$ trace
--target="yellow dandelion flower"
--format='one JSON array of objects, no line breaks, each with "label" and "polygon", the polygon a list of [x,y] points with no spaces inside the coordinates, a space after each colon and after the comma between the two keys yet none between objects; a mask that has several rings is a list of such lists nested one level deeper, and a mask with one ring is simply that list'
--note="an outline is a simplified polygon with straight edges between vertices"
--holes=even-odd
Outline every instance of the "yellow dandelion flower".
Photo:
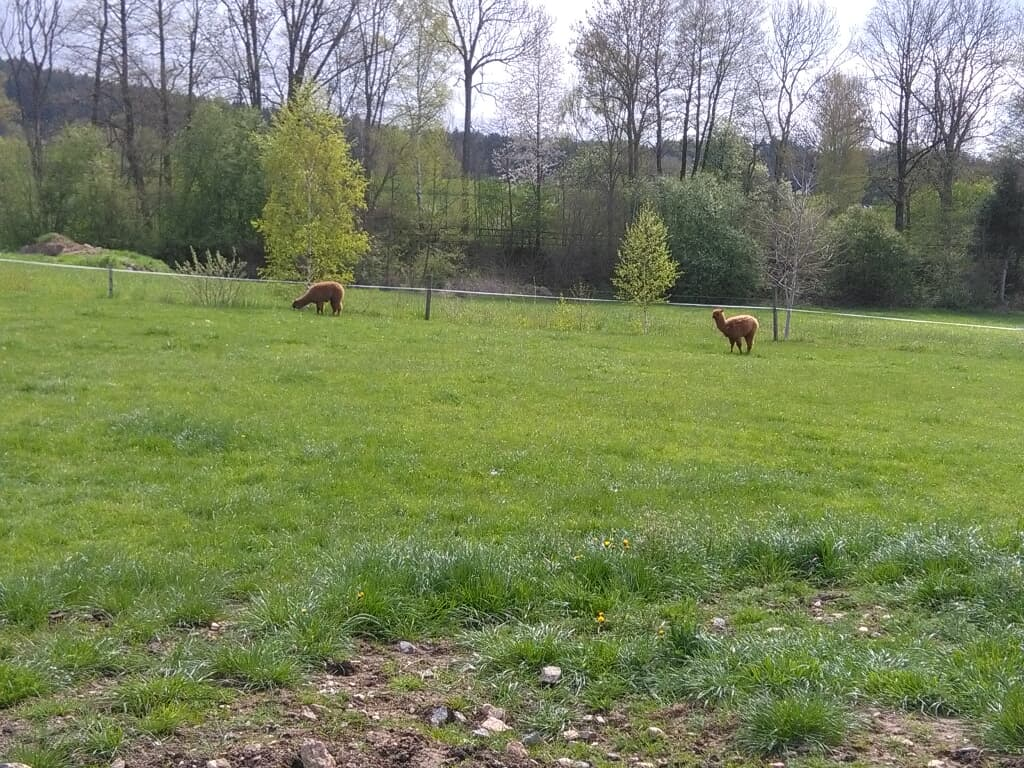
[{"label": "yellow dandelion flower", "polygon": [[583,556],[582,554],[577,554],[572,558],[576,561],[582,560]]},{"label": "yellow dandelion flower", "polygon": [[610,548],[611,546],[611,542],[608,538],[603,541],[603,547],[606,548]]},{"label": "yellow dandelion flower", "polygon": [[602,624],[606,622],[605,616],[603,612],[598,612],[596,619],[597,624]]},{"label": "yellow dandelion flower", "polygon": [[629,549],[630,547],[630,541],[627,537],[622,540],[622,545],[624,549]]},{"label": "yellow dandelion flower", "polygon": [[359,591],[357,594],[357,600],[361,600],[365,597],[365,593],[363,591]]}]

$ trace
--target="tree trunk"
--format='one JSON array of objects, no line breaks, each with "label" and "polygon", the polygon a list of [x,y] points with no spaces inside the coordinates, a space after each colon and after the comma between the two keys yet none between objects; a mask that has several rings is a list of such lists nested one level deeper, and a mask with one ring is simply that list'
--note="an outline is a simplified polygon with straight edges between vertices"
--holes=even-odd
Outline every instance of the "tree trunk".
[{"label": "tree trunk", "polygon": [[106,52],[106,35],[109,23],[109,0],[101,0],[101,23],[98,32],[98,40],[94,71],[93,87],[91,97],[92,104],[91,111],[91,123],[95,126],[99,126],[99,105],[101,93],[103,60]]},{"label": "tree trunk", "polygon": [[119,77],[124,119],[124,146],[125,158],[128,165],[130,176],[138,196],[139,205],[144,217],[148,218],[148,209],[145,193],[145,181],[136,143],[136,135],[132,97],[128,75],[129,69],[129,44],[127,18],[128,12],[128,0],[120,0],[119,6],[120,22],[120,58]]},{"label": "tree trunk", "polygon": [[467,66],[464,75],[464,125],[462,167],[464,176],[469,176],[471,167],[471,142],[472,120],[472,84],[473,73]]},{"label": "tree trunk", "polygon": [[999,302],[1001,306],[1005,304],[1006,285],[1009,263],[1009,257],[1003,257],[999,286]]}]

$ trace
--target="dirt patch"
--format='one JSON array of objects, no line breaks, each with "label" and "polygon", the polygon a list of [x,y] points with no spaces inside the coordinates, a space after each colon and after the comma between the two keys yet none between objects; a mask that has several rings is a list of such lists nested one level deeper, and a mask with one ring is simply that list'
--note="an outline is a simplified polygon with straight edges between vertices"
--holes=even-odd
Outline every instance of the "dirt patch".
[{"label": "dirt patch", "polygon": [[55,256],[63,254],[86,253],[98,253],[103,251],[104,249],[87,244],[78,243],[60,234],[51,234],[42,238],[37,242],[26,245],[19,249],[19,253],[26,254],[37,254]]}]

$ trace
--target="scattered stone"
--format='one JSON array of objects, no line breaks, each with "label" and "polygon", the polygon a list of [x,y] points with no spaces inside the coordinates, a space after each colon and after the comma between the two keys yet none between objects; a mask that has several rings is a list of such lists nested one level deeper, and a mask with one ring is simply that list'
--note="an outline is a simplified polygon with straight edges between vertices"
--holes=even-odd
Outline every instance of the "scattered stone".
[{"label": "scattered stone", "polygon": [[336,676],[350,676],[356,673],[356,664],[349,660],[340,660],[328,659],[325,663],[325,669],[328,674]]},{"label": "scattered stone", "polygon": [[562,671],[560,667],[556,666],[546,666],[542,668],[540,675],[540,682],[546,684],[553,685],[558,683],[561,679]]},{"label": "scattered stone", "polygon": [[642,761],[636,763],[636,768],[656,768],[655,764],[650,762]]},{"label": "scattered stone", "polygon": [[575,741],[580,739],[580,733],[575,729],[570,728],[562,732],[562,737],[567,741]]},{"label": "scattered stone", "polygon": [[528,751],[523,743],[519,741],[511,741],[506,744],[505,751],[506,753],[515,757],[524,759],[529,757]]},{"label": "scattered stone", "polygon": [[299,718],[310,721],[316,721],[319,719],[317,714],[308,706],[305,706],[300,709],[299,714]]},{"label": "scattered stone", "polygon": [[478,737],[485,738],[491,736],[492,733],[481,727],[473,730],[472,733],[473,735]]},{"label": "scattered stone", "polygon": [[544,741],[543,736],[537,732],[529,732],[523,736],[522,743],[527,746],[535,746],[543,743]]},{"label": "scattered stone", "polygon": [[431,711],[427,718],[429,723],[435,727],[440,727],[454,719],[451,712],[446,706],[438,706]]},{"label": "scattered stone", "polygon": [[773,762],[768,764],[768,768],[785,768],[786,764],[783,762]]},{"label": "scattered stone", "polygon": [[5,762],[0,764],[0,768],[30,768],[32,767],[22,763]]},{"label": "scattered stone", "polygon": [[488,717],[481,723],[480,728],[490,733],[498,733],[510,730],[510,728],[504,721],[492,716],[493,717]]},{"label": "scattered stone", "polygon": [[563,768],[570,768],[573,764],[573,759],[566,757],[560,757],[555,760],[555,764]]},{"label": "scattered stone", "polygon": [[895,742],[907,747],[911,748],[915,746],[915,742],[908,738],[904,736],[893,736],[892,738]]},{"label": "scattered stone", "polygon": [[653,738],[661,738],[665,737],[665,733],[662,729],[652,726],[647,728],[647,733],[648,737]]},{"label": "scattered stone", "polygon": [[434,678],[436,673],[431,669],[421,671],[420,675],[421,679],[425,680]]},{"label": "scattered stone", "polygon": [[614,752],[608,752],[605,756],[607,760],[614,762],[621,760],[621,754]]},{"label": "scattered stone", "polygon": [[355,693],[352,698],[356,701],[362,703],[366,701],[366,695],[362,693]]},{"label": "scattered stone", "polygon": [[871,631],[870,630],[867,626],[859,626],[857,630],[860,633],[865,634]]},{"label": "scattered stone", "polygon": [[603,725],[607,723],[607,719],[603,716],[602,715],[598,715],[596,716],[595,717],[595,721],[599,724]]},{"label": "scattered stone", "polygon": [[480,711],[487,717],[492,717],[496,719],[504,721],[506,718],[506,713],[504,709],[499,707],[495,707],[489,704],[485,704]]},{"label": "scattered stone", "polygon": [[927,768],[944,768],[945,764],[944,760],[938,759],[932,759],[927,764]]},{"label": "scattered stone", "polygon": [[981,751],[978,747],[971,745],[966,745],[949,752],[950,757],[957,762],[962,763],[973,763],[979,760],[981,756]]},{"label": "scattered stone", "polygon": [[205,764],[206,768],[231,768],[231,762],[225,758],[216,758],[208,760]]},{"label": "scattered stone", "polygon": [[581,718],[583,722],[593,722],[594,720],[594,716],[590,714],[586,714]]},{"label": "scattered stone", "polygon": [[397,647],[398,651],[404,654],[410,654],[416,652],[416,646],[410,642],[402,640],[397,643]]},{"label": "scattered stone", "polygon": [[457,722],[463,725],[467,724],[468,719],[462,712],[458,711],[454,711],[452,714],[452,718]]},{"label": "scattered stone", "polygon": [[722,617],[714,617],[711,622],[713,629],[719,631],[723,631],[726,629],[727,625],[726,619]]},{"label": "scattered stone", "polygon": [[111,764],[110,768],[125,768],[126,764],[124,758],[116,758]]},{"label": "scattered stone", "polygon": [[336,764],[335,760],[324,743],[317,740],[307,740],[300,745],[299,752],[300,760],[303,768],[336,768]]}]

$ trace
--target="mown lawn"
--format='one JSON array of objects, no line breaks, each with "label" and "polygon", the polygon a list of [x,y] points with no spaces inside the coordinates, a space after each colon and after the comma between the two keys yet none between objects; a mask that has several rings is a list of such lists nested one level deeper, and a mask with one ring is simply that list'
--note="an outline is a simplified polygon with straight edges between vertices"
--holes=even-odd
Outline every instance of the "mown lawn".
[{"label": "mown lawn", "polygon": [[[311,672],[352,652],[356,641],[445,640],[476,661],[467,683],[477,696],[505,703],[518,730],[544,735],[538,754],[558,755],[560,730],[586,712],[650,713],[679,702],[722,725],[726,751],[737,760],[795,749],[809,766],[839,753],[868,765],[864,713],[874,709],[955,718],[978,745],[1007,752],[1024,748],[1024,584],[1020,570],[1023,332],[799,314],[790,342],[771,344],[767,312],[752,356],[731,355],[705,309],[659,307],[646,337],[628,307],[435,295],[429,323],[419,295],[350,289],[340,319],[289,309],[296,286],[245,284],[234,308],[198,306],[177,277],[117,273],[114,299],[107,299],[106,273],[0,263],[0,713],[27,725],[0,739],[0,755],[65,766],[129,755],[146,738],[167,738],[216,719],[222,702],[246,690],[300,690]],[[682,737],[674,746],[628,742],[637,753],[676,758],[689,748]],[[545,662],[563,667],[564,684],[541,689],[535,675]],[[1024,318],[1010,315],[978,322],[1020,327]],[[214,638],[195,629],[227,625]],[[604,758],[573,747],[594,765]]]}]

